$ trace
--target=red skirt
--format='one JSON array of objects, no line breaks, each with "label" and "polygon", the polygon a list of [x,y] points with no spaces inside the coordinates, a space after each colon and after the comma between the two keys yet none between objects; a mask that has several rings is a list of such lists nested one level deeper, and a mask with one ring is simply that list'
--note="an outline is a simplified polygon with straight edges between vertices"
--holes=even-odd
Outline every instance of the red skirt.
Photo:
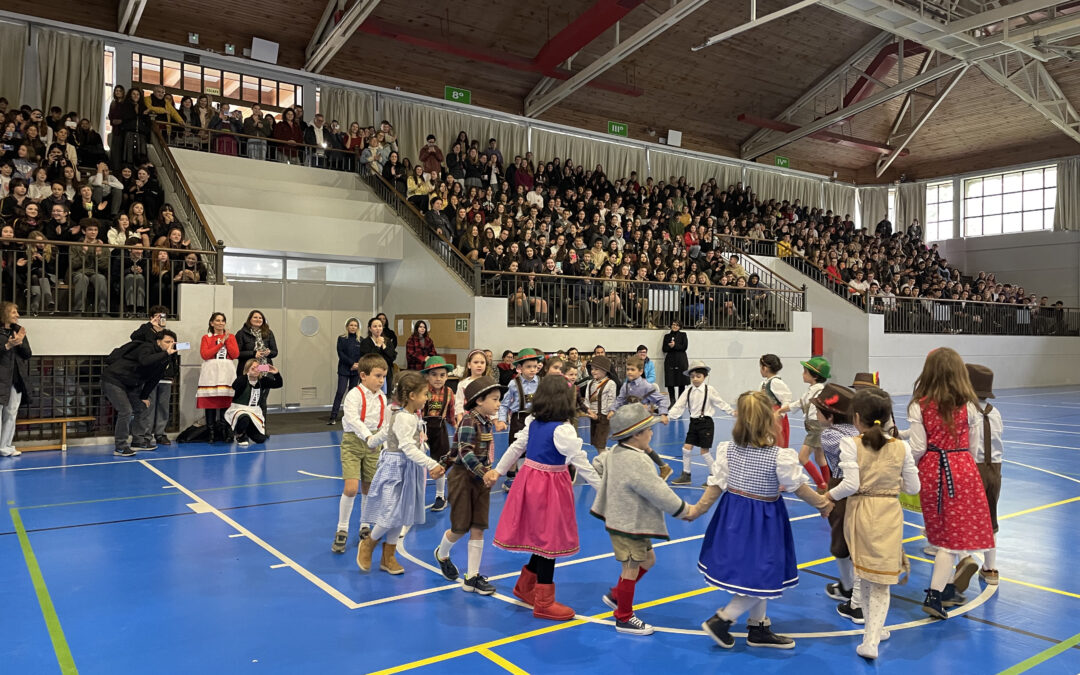
[{"label": "red skirt", "polygon": [[215,397],[199,397],[196,399],[197,409],[226,409],[230,407],[232,403],[232,397],[228,396],[217,396]]},{"label": "red skirt", "polygon": [[547,465],[527,460],[514,481],[499,518],[493,541],[494,545],[505,550],[535,554],[550,558],[571,556],[579,552],[579,545],[573,489],[566,465]]},{"label": "red skirt", "polygon": [[953,551],[979,551],[993,548],[995,544],[986,494],[973,458],[967,448],[943,454],[952,478],[952,489],[950,493],[948,476],[942,471],[942,453],[938,450],[930,450],[917,462],[921,485],[920,498],[927,539],[931,545]]}]

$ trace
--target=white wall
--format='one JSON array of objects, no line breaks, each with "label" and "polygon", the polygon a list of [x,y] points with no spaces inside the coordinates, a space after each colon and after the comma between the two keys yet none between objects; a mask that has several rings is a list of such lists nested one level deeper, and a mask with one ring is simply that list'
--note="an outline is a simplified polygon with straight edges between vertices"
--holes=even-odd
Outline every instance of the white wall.
[{"label": "white wall", "polygon": [[870,319],[870,368],[880,372],[884,389],[897,393],[911,392],[915,380],[921,371],[927,353],[937,347],[952,347],[968,362],[985,365],[995,372],[994,387],[998,389],[1080,384],[1080,339],[1073,337],[1035,336],[989,336],[884,334],[884,318],[874,314]]},{"label": "white wall", "polygon": [[950,239],[938,243],[941,254],[951,263],[973,277],[980,271],[994,272],[999,282],[1023,286],[1028,293],[1048,296],[1051,303],[1061,299],[1067,307],[1080,307],[1080,232],[1063,232],[1050,231],[1005,235]]},{"label": "white wall", "polygon": [[[782,374],[797,395],[804,390],[799,374],[798,360],[807,359],[810,340],[810,314],[793,312],[791,332],[753,331],[687,331],[689,360],[702,359],[712,368],[710,383],[720,389],[729,402],[740,393],[760,387],[761,379],[758,363],[761,354],[776,353],[788,367]],[[657,369],[657,383],[663,385],[663,355],[661,343],[668,330],[518,327],[507,325],[507,299],[476,297],[472,336],[475,347],[492,349],[497,359],[503,350],[530,347],[551,351],[576,347],[583,353],[590,353],[598,343],[613,352],[633,352],[640,343],[646,345]]]}]

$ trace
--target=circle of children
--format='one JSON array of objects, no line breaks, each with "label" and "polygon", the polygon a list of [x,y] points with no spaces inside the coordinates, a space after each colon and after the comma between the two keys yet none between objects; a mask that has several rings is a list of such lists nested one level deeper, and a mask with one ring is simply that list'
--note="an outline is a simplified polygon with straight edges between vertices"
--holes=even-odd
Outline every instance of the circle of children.
[{"label": "circle of children", "polygon": [[[450,524],[432,555],[445,577],[472,594],[491,595],[496,589],[480,572],[491,489],[504,476],[508,492],[492,541],[501,549],[529,554],[512,591],[540,619],[570,621],[576,611],[555,600],[555,561],[580,551],[572,486],[577,475],[596,490],[590,513],[604,521],[621,574],[602,599],[613,610],[618,633],[649,635],[654,629],[633,613],[634,589],[657,560],[650,540],[668,538],[664,514],[691,521],[716,508],[705,532],[698,565],[707,583],[732,593],[730,602],[704,621],[701,628],[722,648],[733,648],[732,625],[747,613],[747,646],[792,649],[794,640],[772,632],[766,604],[799,583],[794,544],[783,493],[792,493],[827,517],[840,580],[825,587],[839,614],[866,628],[856,653],[868,659],[877,658],[893,586],[910,567],[902,549],[903,507],[922,510],[934,566],[922,610],[934,618],[948,619],[948,608],[967,602],[962,595],[976,571],[987,585],[998,584],[994,546],[1002,448],[1000,414],[990,404],[993,373],[984,367],[965,363],[954,349],[932,350],[915,384],[903,441],[893,421],[892,401],[873,373],[858,373],[851,389],[829,382],[830,364],[820,356],[801,362],[808,391],[797,400],[779,375],[783,364],[773,353],[760,357],[761,389],[740,394],[733,410],[706,381],[710,367],[694,360],[685,373],[691,380],[668,409],[668,398],[642,376],[645,364],[640,356],[627,359],[625,383],[614,382],[610,358],[597,354],[588,365],[592,376],[583,392],[576,387],[578,363],[523,348],[513,361],[517,374],[507,387],[490,376],[489,355],[475,349],[466,358],[467,373],[454,393],[445,385],[450,368],[441,356],[429,357],[421,371],[406,371],[396,382],[393,408],[381,391],[387,364],[375,353],[359,361],[360,384],[345,397],[341,457],[345,485],[332,552],[345,553],[355,495],[362,491],[360,540],[356,560],[361,571],[370,572],[377,543],[382,542],[379,569],[393,575],[405,572],[394,555],[403,528],[424,523],[426,476],[436,479],[435,512],[450,506]],[[698,447],[711,471],[697,504],[686,503],[665,481],[673,472],[650,447],[653,424],[689,414],[681,474],[672,483],[688,485],[691,453]],[[788,448],[788,410],[803,410],[807,439],[799,452]],[[731,440],[713,445],[713,418],[720,410],[736,416]],[[588,414],[597,457],[590,463],[575,425],[580,414]],[[467,567],[463,576],[450,557],[455,544],[467,535]],[[510,445],[500,458],[493,456],[493,433],[509,428]],[[457,429],[452,444],[446,426]],[[971,556],[982,554],[982,568]]]}]

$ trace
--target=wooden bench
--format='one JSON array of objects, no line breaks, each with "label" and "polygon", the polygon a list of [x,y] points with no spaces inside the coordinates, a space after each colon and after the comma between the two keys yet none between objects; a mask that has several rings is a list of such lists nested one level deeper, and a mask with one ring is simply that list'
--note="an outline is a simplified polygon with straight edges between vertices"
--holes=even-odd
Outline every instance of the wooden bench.
[{"label": "wooden bench", "polygon": [[25,452],[48,450],[60,450],[65,453],[67,449],[67,435],[68,423],[77,422],[93,422],[96,418],[92,416],[75,416],[71,417],[46,418],[32,419],[24,419],[15,421],[17,426],[32,425],[55,424],[60,424],[61,432],[60,444],[27,446],[19,449]]}]

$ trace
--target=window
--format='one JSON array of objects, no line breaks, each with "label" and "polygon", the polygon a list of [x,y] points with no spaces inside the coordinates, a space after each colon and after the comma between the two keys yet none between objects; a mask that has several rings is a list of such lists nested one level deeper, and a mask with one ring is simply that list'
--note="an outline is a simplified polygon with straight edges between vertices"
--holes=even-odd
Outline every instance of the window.
[{"label": "window", "polygon": [[113,89],[116,82],[115,57],[115,48],[107,46],[104,49],[104,96],[103,119],[102,126],[100,130],[106,149],[109,149],[109,142],[112,129],[108,114],[112,99]]},{"label": "window", "polygon": [[230,280],[236,278],[261,279],[270,279],[281,280],[284,269],[283,261],[279,258],[270,258],[232,255],[226,254],[223,261],[223,268],[226,278]]},{"label": "window", "polygon": [[924,232],[926,241],[940,241],[952,238],[954,233],[953,181],[928,184],[926,191],[926,220]]},{"label": "window", "polygon": [[888,198],[887,207],[888,211],[887,216],[889,221],[894,224],[894,230],[898,225],[896,222],[896,205],[897,187],[890,187],[888,191]]},{"label": "window", "polygon": [[374,284],[376,267],[370,264],[355,263],[344,263],[298,260],[288,260],[286,279],[292,280],[358,284]]},{"label": "window", "polygon": [[1014,233],[1052,229],[1056,194],[1056,166],[1047,166],[999,174],[988,175],[964,180],[963,209],[964,236],[981,236]]}]

